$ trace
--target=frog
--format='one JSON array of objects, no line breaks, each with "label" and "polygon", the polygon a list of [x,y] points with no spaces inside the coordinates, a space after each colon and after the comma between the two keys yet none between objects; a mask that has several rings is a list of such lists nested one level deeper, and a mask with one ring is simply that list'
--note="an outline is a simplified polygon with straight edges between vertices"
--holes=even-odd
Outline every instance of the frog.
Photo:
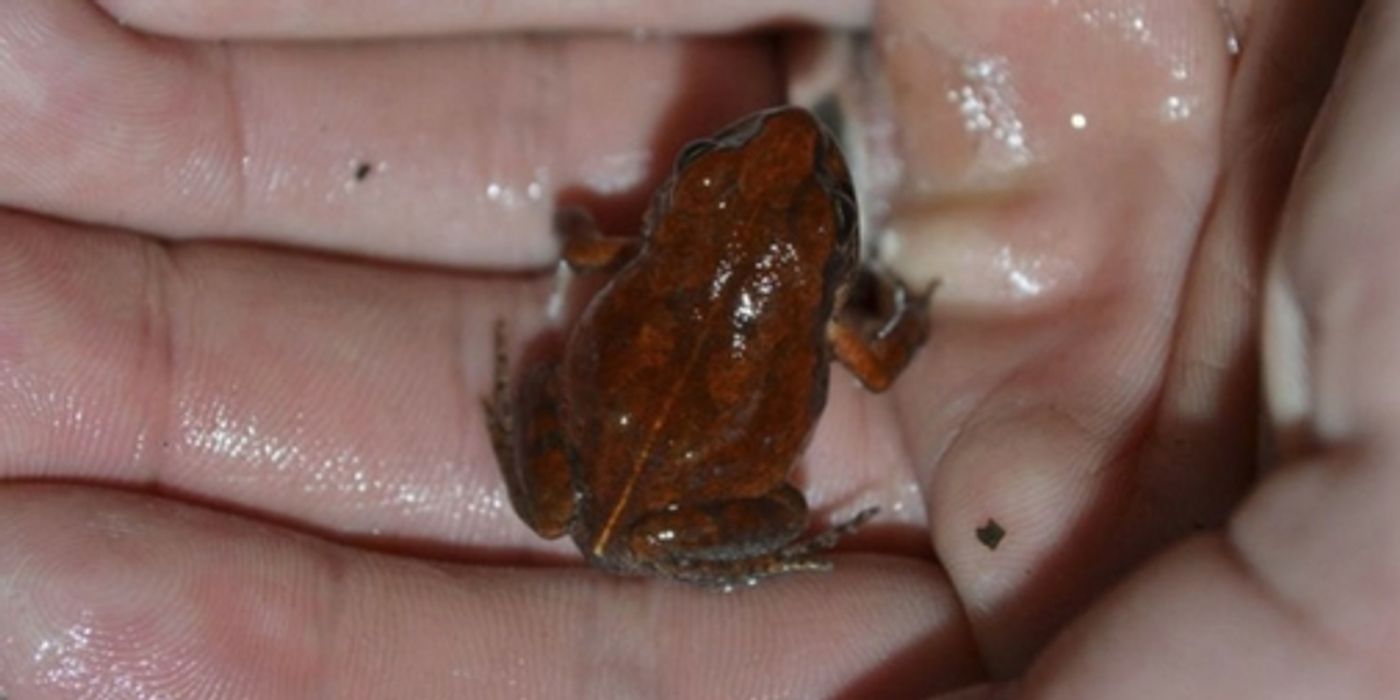
[{"label": "frog", "polygon": [[[582,309],[555,353],[529,364],[513,382],[502,323],[497,322],[495,390],[483,400],[487,426],[512,507],[533,532],[548,539],[570,536],[589,565],[617,574],[659,576],[727,591],[788,573],[830,570],[824,553],[875,515],[873,507],[805,539],[810,512],[803,493],[790,481],[826,404],[833,358],[870,391],[886,391],[928,336],[931,287],[919,293],[861,261],[860,225],[853,181],[837,139],[809,110],[785,105],[757,112],[681,149],[667,178],[654,193],[639,236],[608,236],[579,209],[560,210],[561,259],[578,273],[610,275]],[[884,310],[855,302],[872,295],[859,289],[876,289]]]}]

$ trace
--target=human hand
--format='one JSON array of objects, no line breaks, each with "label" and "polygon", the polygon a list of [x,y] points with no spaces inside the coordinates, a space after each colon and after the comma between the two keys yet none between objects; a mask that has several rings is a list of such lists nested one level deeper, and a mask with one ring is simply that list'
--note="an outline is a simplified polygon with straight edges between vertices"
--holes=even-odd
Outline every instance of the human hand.
[{"label": "human hand", "polygon": [[[1350,19],[1342,9],[1238,11],[1246,52],[1233,62],[1213,7],[1165,8],[1142,15],[1148,36],[1104,7],[886,4],[873,16],[889,80],[900,141],[877,157],[904,164],[899,187],[887,189],[906,277],[942,276],[931,345],[890,397],[868,397],[839,379],[806,466],[807,493],[820,513],[859,498],[896,506],[828,576],[792,576],[731,597],[658,581],[619,580],[572,566],[508,567],[500,564],[573,559],[571,546],[534,539],[506,507],[475,400],[489,387],[491,320],[538,316],[550,284],[508,272],[549,262],[551,194],[577,188],[604,194],[604,223],[633,215],[680,142],[782,98],[779,70],[765,41],[475,38],[325,46],[301,38],[474,27],[448,6],[382,16],[321,8],[299,20],[286,3],[205,3],[184,15],[155,0],[105,3],[133,25],[184,35],[273,34],[280,42],[200,44],[130,35],[88,3],[30,0],[9,6],[0,92],[0,191],[12,209],[0,226],[0,415],[7,426],[0,524],[0,689],[15,697],[168,692],[190,696],[550,696],[594,688],[606,695],[916,695],[985,677],[1017,677],[1053,633],[1145,558],[1194,527],[1209,531],[1154,562],[1093,608],[1032,668],[1025,687],[1065,692],[1155,678],[1165,696],[1211,661],[1241,664],[1241,642],[1206,658],[1134,653],[1199,629],[1202,593],[1236,590],[1238,615],[1271,601],[1228,564],[1264,527],[1268,490],[1223,526],[1254,478],[1254,351],[1262,259],[1295,155]],[[962,123],[980,102],[993,125],[1022,122],[1025,148]],[[734,13],[653,21],[722,32],[756,17]],[[863,23],[862,5],[804,6],[816,22]],[[322,250],[331,257],[199,242],[213,238]],[[974,536],[989,517],[1008,531],[994,551]],[[505,8],[486,29],[538,24]],[[1250,636],[1271,652],[1280,635],[1263,625]],[[648,22],[622,13],[596,21],[607,27]]]}]

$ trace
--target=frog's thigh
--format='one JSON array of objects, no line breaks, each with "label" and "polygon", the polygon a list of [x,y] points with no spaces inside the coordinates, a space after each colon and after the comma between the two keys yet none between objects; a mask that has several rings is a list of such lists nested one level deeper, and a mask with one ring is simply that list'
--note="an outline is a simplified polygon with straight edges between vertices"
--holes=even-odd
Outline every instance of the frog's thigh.
[{"label": "frog's thigh", "polygon": [[560,418],[557,411],[557,364],[534,365],[526,374],[515,403],[508,401],[509,393],[503,384],[495,400],[487,404],[495,449],[514,509],[524,522],[544,538],[555,538],[567,533],[574,515],[573,489]]},{"label": "frog's thigh", "polygon": [[932,290],[914,296],[900,283],[882,282],[894,285],[888,291],[892,296],[894,309],[891,316],[876,333],[864,330],[869,324],[847,312],[839,315],[828,327],[828,338],[836,358],[853,373],[867,389],[877,392],[887,389],[908,364],[914,353],[923,343],[929,332],[928,300]]},{"label": "frog's thigh", "polygon": [[794,541],[806,527],[807,505],[800,491],[785,482],[771,492],[760,497],[711,502],[651,513],[636,520],[629,533],[635,552],[647,552],[653,560],[676,558],[696,560],[737,560],[753,558],[772,552]]}]

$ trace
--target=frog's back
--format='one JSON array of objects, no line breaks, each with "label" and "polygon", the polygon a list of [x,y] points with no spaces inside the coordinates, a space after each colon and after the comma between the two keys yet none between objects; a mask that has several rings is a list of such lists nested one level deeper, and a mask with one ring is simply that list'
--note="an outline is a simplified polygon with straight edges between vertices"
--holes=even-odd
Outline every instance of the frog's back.
[{"label": "frog's back", "polygon": [[[603,521],[619,522],[665,506],[766,494],[781,483],[803,448],[825,403],[829,366],[826,332],[837,292],[853,265],[846,227],[829,176],[817,166],[791,176],[778,190],[745,191],[734,172],[755,156],[739,148],[698,163],[714,172],[685,173],[669,195],[654,205],[654,226],[643,248],[590,303],[570,337],[561,377],[568,435],[580,481],[593,487],[578,510],[591,532],[609,532]],[[825,144],[810,139],[805,147],[816,154]]]}]

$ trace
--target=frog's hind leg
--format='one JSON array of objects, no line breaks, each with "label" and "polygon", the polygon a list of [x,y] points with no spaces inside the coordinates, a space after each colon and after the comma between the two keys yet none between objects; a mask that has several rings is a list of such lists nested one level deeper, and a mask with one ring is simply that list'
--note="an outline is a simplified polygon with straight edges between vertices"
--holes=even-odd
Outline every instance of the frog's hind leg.
[{"label": "frog's hind leg", "polygon": [[779,551],[778,558],[783,560],[798,561],[809,559],[814,555],[834,548],[839,541],[857,530],[880,512],[876,505],[864,509],[849,519],[839,523],[809,538],[791,544]]},{"label": "frog's hind leg", "polygon": [[735,561],[709,561],[692,564],[689,569],[678,574],[677,578],[727,592],[743,586],[752,586],[766,578],[795,573],[831,571],[833,563],[821,554],[835,547],[840,540],[862,526],[878,513],[878,507],[869,507],[853,517],[811,537],[794,542],[767,556]]},{"label": "frog's hind leg", "polygon": [[739,499],[666,510],[645,516],[631,527],[632,551],[642,553],[659,572],[685,581],[728,590],[743,585],[752,585],[763,578],[797,572],[830,570],[830,562],[815,555],[831,548],[843,537],[856,529],[874,515],[875,509],[870,509],[850,520],[806,540],[798,540],[807,518],[807,507],[802,494],[790,485],[784,484],[770,493],[758,498]]},{"label": "frog's hind leg", "polygon": [[541,536],[552,539],[567,533],[574,517],[574,499],[568,458],[561,432],[562,426],[557,411],[556,362],[536,363],[527,370],[519,391],[512,395],[503,321],[495,328],[495,384],[492,396],[482,401],[493,446],[514,509],[524,522]]},{"label": "frog's hind leg", "polygon": [[806,520],[807,508],[802,494],[786,483],[768,493],[757,497],[732,499],[672,507],[642,516],[628,528],[629,549],[654,562],[676,561],[681,562],[746,559],[776,551],[799,536]]}]

